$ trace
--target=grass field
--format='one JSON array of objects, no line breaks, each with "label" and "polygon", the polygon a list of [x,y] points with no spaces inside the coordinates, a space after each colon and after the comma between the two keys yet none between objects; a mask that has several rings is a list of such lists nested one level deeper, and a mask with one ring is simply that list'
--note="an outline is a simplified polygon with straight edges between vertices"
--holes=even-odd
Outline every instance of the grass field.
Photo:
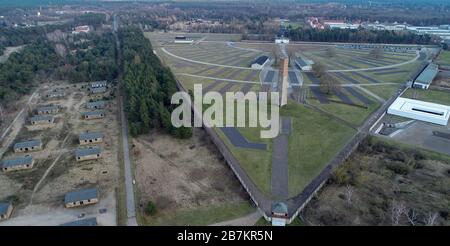
[{"label": "grass field", "polygon": [[438,63],[446,64],[449,65],[450,63],[450,51],[443,51],[438,58]]},{"label": "grass field", "polygon": [[435,103],[447,105],[450,105],[450,93],[442,91],[432,90],[412,89],[408,89],[402,96],[402,97],[415,99]]},{"label": "grass field", "polygon": [[151,226],[203,226],[224,221],[233,219],[250,214],[255,211],[255,208],[251,206],[249,202],[242,202],[238,203],[231,203],[218,206],[211,206],[203,207],[187,210],[176,210],[172,212],[164,214],[157,214],[153,216],[142,216],[143,224]]},{"label": "grass field", "polygon": [[399,85],[376,85],[372,86],[362,86],[380,97],[387,100],[388,99],[395,94],[399,87]]}]

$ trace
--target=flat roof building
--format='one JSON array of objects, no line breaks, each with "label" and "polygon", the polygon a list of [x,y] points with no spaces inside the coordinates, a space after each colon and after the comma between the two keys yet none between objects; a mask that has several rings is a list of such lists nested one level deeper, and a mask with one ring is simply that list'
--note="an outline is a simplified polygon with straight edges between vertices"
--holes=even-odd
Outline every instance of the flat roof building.
[{"label": "flat roof building", "polygon": [[76,207],[80,206],[93,204],[98,202],[99,200],[98,189],[96,188],[88,188],[86,189],[82,189],[69,192],[65,195],[65,201],[64,199],[65,207],[68,208]]},{"label": "flat roof building", "polygon": [[2,170],[5,172],[15,171],[20,170],[29,169],[33,168],[34,162],[33,158],[29,155],[26,155],[26,156],[10,159],[3,160],[2,165]]},{"label": "flat roof building", "polygon": [[94,216],[93,218],[88,218],[74,221],[62,224],[60,225],[63,226],[97,226],[97,220]]},{"label": "flat roof building", "polygon": [[105,116],[105,112],[102,110],[95,110],[97,111],[83,112],[82,114],[83,118],[88,120],[91,119],[95,119],[104,118]]},{"label": "flat roof building", "polygon": [[15,153],[16,152],[24,152],[41,150],[42,148],[42,141],[38,139],[33,139],[35,140],[29,140],[15,143],[13,147]]},{"label": "flat roof building", "polygon": [[49,93],[45,96],[48,98],[61,98],[65,96],[65,92],[63,91],[53,91]]},{"label": "flat roof building", "polygon": [[92,94],[99,94],[104,93],[108,90],[107,89],[106,87],[99,87],[97,88],[92,88],[91,91]]},{"label": "flat roof building", "polygon": [[105,108],[106,104],[106,102],[104,101],[97,101],[93,102],[88,102],[86,103],[86,107],[89,109],[101,109]]},{"label": "flat roof building", "polygon": [[176,36],[174,40],[174,43],[179,44],[189,44],[193,43],[193,40],[191,39],[189,39],[185,36]]},{"label": "flat roof building", "polygon": [[310,71],[312,70],[312,66],[314,63],[313,61],[309,60],[306,59],[302,57],[298,57],[295,61],[295,63],[301,70],[306,71]]},{"label": "flat roof building", "polygon": [[37,115],[30,118],[30,123],[33,125],[46,125],[53,124],[54,122],[54,116],[50,115]]},{"label": "flat roof building", "polygon": [[82,133],[79,135],[79,139],[80,145],[84,145],[96,143],[99,143],[103,141],[103,134],[99,132],[85,132],[87,133]]},{"label": "flat roof building", "polygon": [[13,206],[11,202],[0,202],[0,221],[9,219],[11,215],[13,210]]},{"label": "flat roof building", "polygon": [[37,110],[38,115],[51,114],[55,114],[59,112],[59,107],[56,105],[50,105],[46,106],[38,107]]},{"label": "flat roof building", "polygon": [[450,106],[443,105],[411,99],[399,97],[392,104],[388,109],[388,114],[390,114],[431,123],[447,126],[450,115]]},{"label": "flat roof building", "polygon": [[84,148],[80,148],[76,149],[75,154],[76,160],[78,161],[82,161],[99,159],[101,156],[102,149],[98,146],[94,146],[92,147]]},{"label": "flat roof building", "polygon": [[270,60],[268,56],[262,55],[264,56],[260,56],[256,59],[254,61],[251,65],[251,68],[258,69],[262,69],[269,61]]},{"label": "flat roof building", "polygon": [[106,87],[107,85],[107,81],[105,80],[101,81],[95,81],[90,83],[90,88],[95,88]]},{"label": "flat roof building", "polygon": [[422,72],[417,78],[414,82],[412,86],[413,87],[415,88],[428,89],[431,84],[438,73],[439,72],[438,65],[433,63],[430,63]]}]

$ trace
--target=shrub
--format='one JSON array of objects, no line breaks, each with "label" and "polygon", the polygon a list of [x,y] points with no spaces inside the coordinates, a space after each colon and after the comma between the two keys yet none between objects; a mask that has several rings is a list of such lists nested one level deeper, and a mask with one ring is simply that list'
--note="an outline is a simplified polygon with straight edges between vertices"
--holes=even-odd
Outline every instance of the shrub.
[{"label": "shrub", "polygon": [[403,163],[399,162],[389,162],[385,164],[386,168],[392,171],[397,174],[403,175],[407,175],[409,172],[410,171],[408,166]]},{"label": "shrub", "polygon": [[149,216],[151,216],[155,214],[156,214],[156,205],[151,201],[150,200],[147,204],[146,208],[145,209],[145,214]]}]

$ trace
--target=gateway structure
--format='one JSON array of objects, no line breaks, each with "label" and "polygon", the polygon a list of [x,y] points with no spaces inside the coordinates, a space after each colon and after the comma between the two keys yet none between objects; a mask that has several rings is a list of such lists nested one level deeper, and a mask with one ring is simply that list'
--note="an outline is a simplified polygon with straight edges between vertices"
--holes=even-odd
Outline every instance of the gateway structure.
[{"label": "gateway structure", "polygon": [[450,115],[450,106],[443,105],[411,99],[399,97],[394,102],[388,109],[388,114],[390,114],[413,119],[432,123],[446,126],[448,123]]}]

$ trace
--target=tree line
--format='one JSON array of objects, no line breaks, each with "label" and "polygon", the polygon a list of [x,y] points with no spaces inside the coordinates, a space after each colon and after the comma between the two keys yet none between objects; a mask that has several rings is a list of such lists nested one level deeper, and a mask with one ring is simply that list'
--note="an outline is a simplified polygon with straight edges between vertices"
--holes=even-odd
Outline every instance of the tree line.
[{"label": "tree line", "polygon": [[128,27],[120,30],[119,35],[123,57],[123,84],[126,96],[125,107],[129,124],[130,135],[135,136],[147,133],[153,128],[160,127],[173,136],[180,138],[186,138],[192,136],[192,129],[183,127],[179,128],[172,127],[171,118],[171,113],[175,106],[170,104],[171,97],[177,90],[175,78],[169,68],[163,66],[157,56],[153,53],[153,49],[149,40],[144,37],[143,33],[140,29],[132,27]]}]

